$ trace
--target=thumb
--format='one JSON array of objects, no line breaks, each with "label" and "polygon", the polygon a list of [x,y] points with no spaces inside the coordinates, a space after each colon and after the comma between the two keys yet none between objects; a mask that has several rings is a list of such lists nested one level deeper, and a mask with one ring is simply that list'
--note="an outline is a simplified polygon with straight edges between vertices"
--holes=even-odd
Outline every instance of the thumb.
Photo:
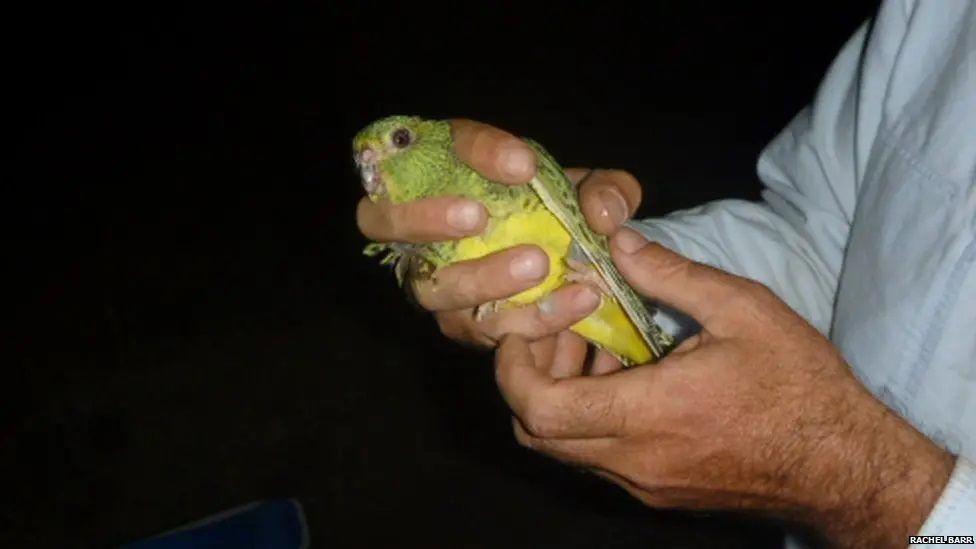
[{"label": "thumb", "polygon": [[643,295],[673,307],[693,317],[704,326],[719,312],[723,310],[730,300],[738,291],[738,278],[715,268],[690,260],[656,243],[651,243],[633,229],[623,228],[615,234],[611,241],[611,253],[614,261],[623,276],[634,289]]}]

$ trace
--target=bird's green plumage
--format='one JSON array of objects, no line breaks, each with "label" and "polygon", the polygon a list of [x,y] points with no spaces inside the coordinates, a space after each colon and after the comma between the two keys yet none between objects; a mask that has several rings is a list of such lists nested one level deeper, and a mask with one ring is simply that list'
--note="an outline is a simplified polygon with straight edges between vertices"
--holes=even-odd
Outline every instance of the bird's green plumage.
[{"label": "bird's green plumage", "polygon": [[410,145],[410,154],[388,154],[384,161],[383,170],[397,176],[387,182],[387,198],[395,204],[423,198],[447,195],[464,196],[481,201],[492,215],[505,215],[524,201],[533,199],[533,192],[525,186],[510,186],[489,181],[460,161],[454,153],[450,125],[447,121],[436,121],[404,116],[393,116],[381,120],[367,127],[355,137],[353,147],[355,153],[367,146],[390,148],[391,134],[398,129],[404,128],[410,131],[414,139]]},{"label": "bird's green plumage", "polygon": [[[364,182],[373,201],[382,198],[398,203],[425,198],[450,195],[471,198],[485,205],[492,221],[514,220],[525,225],[525,230],[566,232],[583,252],[610,292],[610,297],[619,304],[650,350],[653,357],[660,357],[674,344],[673,338],[654,323],[651,315],[640,299],[624,281],[611,261],[606,239],[589,228],[579,208],[574,187],[556,162],[541,145],[531,140],[525,140],[536,152],[539,159],[538,173],[529,185],[509,186],[487,180],[457,158],[454,152],[450,124],[446,121],[425,120],[417,117],[395,116],[379,120],[362,130],[353,140],[354,153],[363,172]],[[366,251],[370,255],[384,251],[390,252],[384,261],[397,263],[398,278],[402,277],[404,265],[419,256],[436,268],[450,263],[472,252],[463,241],[449,241],[420,246],[405,244],[371,244]],[[560,223],[552,227],[545,221],[555,216]],[[530,213],[540,211],[541,218]],[[558,253],[568,252],[559,248]]]},{"label": "bird's green plumage", "polygon": [[[504,217],[515,211],[542,206],[536,194],[528,186],[510,186],[488,180],[459,160],[453,151],[453,141],[449,122],[408,116],[391,116],[375,122],[358,133],[353,140],[354,155],[368,147],[378,151],[384,151],[381,170],[396,177],[386,177],[384,197],[397,204],[419,199],[440,196],[462,196],[481,202],[493,218]],[[449,262],[455,242],[449,241],[434,243],[420,247],[416,246],[370,245],[365,252],[370,255],[388,252],[385,263],[397,263],[407,250],[438,267]],[[392,144],[391,134],[398,129],[407,129],[413,137],[410,147],[410,154],[397,154]],[[405,262],[399,265],[398,278],[402,280],[402,271],[410,266]]]}]

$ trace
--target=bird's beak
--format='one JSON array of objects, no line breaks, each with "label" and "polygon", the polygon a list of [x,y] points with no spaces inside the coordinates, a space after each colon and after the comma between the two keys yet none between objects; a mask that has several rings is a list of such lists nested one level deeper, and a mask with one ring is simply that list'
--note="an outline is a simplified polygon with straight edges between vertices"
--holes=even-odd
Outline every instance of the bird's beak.
[{"label": "bird's beak", "polygon": [[355,156],[355,161],[360,171],[363,186],[367,193],[372,197],[384,194],[386,189],[377,165],[377,154],[373,149],[366,147],[359,151]]},{"label": "bird's beak", "polygon": [[374,162],[375,156],[374,152],[371,148],[365,147],[356,155],[357,164],[363,165],[364,164],[370,164]]}]

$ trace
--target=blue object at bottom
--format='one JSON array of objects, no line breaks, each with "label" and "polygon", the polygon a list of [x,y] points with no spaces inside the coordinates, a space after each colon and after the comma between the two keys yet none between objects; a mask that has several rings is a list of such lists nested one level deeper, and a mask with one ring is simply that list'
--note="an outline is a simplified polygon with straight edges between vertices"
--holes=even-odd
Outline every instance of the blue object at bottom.
[{"label": "blue object at bottom", "polygon": [[201,549],[208,548],[271,549],[298,549],[308,547],[308,537],[304,514],[301,504],[294,500],[274,500],[265,502],[257,502],[224,512],[152,538],[125,545],[121,549]]}]

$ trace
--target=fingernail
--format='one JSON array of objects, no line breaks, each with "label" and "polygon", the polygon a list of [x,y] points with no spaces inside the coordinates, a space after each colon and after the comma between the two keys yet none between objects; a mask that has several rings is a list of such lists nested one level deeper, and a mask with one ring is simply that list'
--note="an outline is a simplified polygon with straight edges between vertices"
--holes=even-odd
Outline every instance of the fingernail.
[{"label": "fingernail", "polygon": [[598,194],[600,200],[604,208],[604,215],[610,219],[615,224],[620,224],[626,219],[627,213],[627,206],[625,200],[615,189],[602,189]]},{"label": "fingernail", "polygon": [[448,209],[446,218],[447,222],[452,228],[462,231],[469,231],[475,229],[480,223],[482,214],[481,208],[477,203],[465,201],[454,205]]},{"label": "fingernail", "polygon": [[600,296],[591,289],[584,286],[572,297],[571,305],[574,313],[581,313],[588,312],[596,308],[600,301]]},{"label": "fingernail", "polygon": [[509,268],[510,274],[515,279],[524,281],[537,279],[541,277],[545,274],[547,266],[547,259],[544,254],[532,253],[525,253],[511,261]]},{"label": "fingernail", "polygon": [[537,303],[537,306],[541,313],[548,316],[553,316],[556,311],[555,300],[552,294],[548,295]]},{"label": "fingernail", "polygon": [[526,179],[532,176],[534,168],[534,159],[532,154],[524,145],[518,144],[505,145],[499,155],[499,169],[507,176],[514,179]]},{"label": "fingernail", "polygon": [[[582,285],[568,300],[569,313],[577,315],[590,312],[598,306],[600,301],[600,296],[590,288]],[[538,302],[537,306],[541,313],[548,316],[554,316],[558,313],[560,308],[554,295],[550,294]]]},{"label": "fingernail", "polygon": [[648,241],[637,232],[630,229],[623,229],[618,233],[614,239],[614,244],[622,251],[628,254],[633,254],[647,245]]}]

